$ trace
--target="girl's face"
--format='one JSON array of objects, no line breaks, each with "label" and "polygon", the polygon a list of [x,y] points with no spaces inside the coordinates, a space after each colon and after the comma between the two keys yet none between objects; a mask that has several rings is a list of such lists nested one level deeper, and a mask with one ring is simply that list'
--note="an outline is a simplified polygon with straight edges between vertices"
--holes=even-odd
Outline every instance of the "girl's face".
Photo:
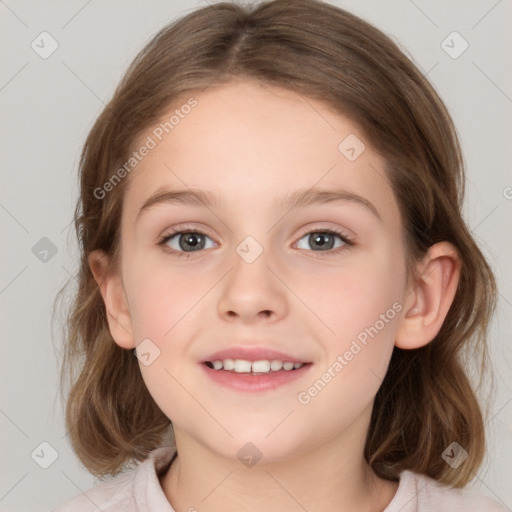
[{"label": "girl's face", "polygon": [[[130,324],[124,326],[133,346],[139,345],[140,369],[152,397],[173,423],[177,441],[187,439],[229,459],[249,455],[267,462],[284,460],[321,444],[343,442],[348,447],[359,446],[364,440],[375,395],[386,372],[399,325],[404,316],[407,293],[401,216],[381,160],[355,125],[321,103],[288,91],[239,80],[195,94],[192,108],[176,105],[162,116],[163,125],[147,131],[139,140],[150,148],[130,176],[123,203],[120,269]],[[208,369],[204,362],[215,359],[214,352],[226,351],[225,360],[233,349],[257,349],[282,351],[291,362],[308,362],[293,377],[283,369],[277,376],[247,376]],[[204,194],[210,202],[195,201],[192,191]],[[179,231],[195,231],[197,235],[184,234],[164,239]],[[255,354],[248,360],[274,359]],[[227,378],[227,384],[219,382],[219,371]],[[179,199],[169,193],[183,191]]]}]

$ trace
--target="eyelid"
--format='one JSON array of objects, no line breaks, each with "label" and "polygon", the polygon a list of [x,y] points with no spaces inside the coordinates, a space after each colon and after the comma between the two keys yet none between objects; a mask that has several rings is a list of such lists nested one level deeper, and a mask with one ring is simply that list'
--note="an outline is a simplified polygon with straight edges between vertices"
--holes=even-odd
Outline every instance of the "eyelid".
[{"label": "eyelid", "polygon": [[347,243],[351,242],[355,239],[355,235],[350,231],[345,228],[338,226],[326,225],[326,223],[317,222],[312,225],[308,225],[303,228],[301,228],[299,236],[300,238],[307,234],[314,232],[334,232],[342,238],[346,239]]},{"label": "eyelid", "polygon": [[206,235],[213,240],[215,238],[207,227],[203,225],[199,225],[190,223],[183,223],[185,224],[180,224],[166,230],[165,230],[163,234],[159,236],[159,241],[179,233],[188,232],[195,232]]},{"label": "eyelid", "polygon": [[[322,230],[327,231],[333,231],[344,237],[349,241],[351,241],[356,237],[353,233],[345,228],[337,226],[329,226],[324,223],[318,222],[316,223],[305,226],[299,230],[299,234],[295,237],[302,237],[306,234],[316,231],[321,232]],[[159,238],[161,240],[178,233],[187,231],[198,232],[206,235],[213,239],[214,238],[206,226],[198,226],[197,224],[185,223],[173,227],[165,231]]]}]

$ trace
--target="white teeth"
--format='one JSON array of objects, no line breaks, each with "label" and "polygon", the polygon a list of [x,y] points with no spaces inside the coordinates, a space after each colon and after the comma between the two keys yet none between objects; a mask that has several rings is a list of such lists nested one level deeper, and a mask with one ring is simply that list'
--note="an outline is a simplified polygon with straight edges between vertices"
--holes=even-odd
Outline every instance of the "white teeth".
[{"label": "white teeth", "polygon": [[235,366],[235,361],[231,359],[227,359],[223,361],[221,361],[225,370],[234,370]]},{"label": "white teeth", "polygon": [[236,359],[238,360],[228,359],[224,360],[216,360],[211,363],[215,370],[224,370],[233,371],[237,373],[255,373],[260,374],[274,372],[282,370],[289,371],[303,367],[303,363],[284,362],[279,360],[260,360],[252,362],[251,361]]},{"label": "white teeth", "polygon": [[282,369],[283,364],[281,361],[277,360],[273,360],[272,362],[271,360],[270,366],[273,372],[274,371],[278,371]]},{"label": "white teeth", "polygon": [[271,369],[271,365],[269,361],[265,360],[260,360],[262,361],[254,361],[252,364],[252,371],[255,372],[267,372]]},{"label": "white teeth", "polygon": [[234,371],[238,373],[246,373],[251,372],[251,363],[250,361],[240,360],[235,360],[234,367]]}]

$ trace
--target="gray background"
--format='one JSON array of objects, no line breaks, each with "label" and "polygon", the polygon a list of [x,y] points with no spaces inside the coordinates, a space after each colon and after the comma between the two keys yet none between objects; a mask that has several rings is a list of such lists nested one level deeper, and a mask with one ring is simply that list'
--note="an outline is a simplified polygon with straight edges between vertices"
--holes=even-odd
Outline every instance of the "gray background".
[{"label": "gray background", "polygon": [[[0,0],[0,36],[2,52],[0,83],[2,186],[0,190],[0,217],[2,249],[0,267],[1,338],[2,342],[0,418],[1,440],[0,511],[46,511],[97,483],[76,460],[66,437],[58,388],[60,350],[60,321],[58,316],[52,330],[51,313],[55,293],[77,269],[77,254],[71,222],[77,191],[76,173],[80,149],[93,122],[110,97],[124,70],[149,37],[169,21],[207,3],[203,1],[175,1],[152,0],[140,2],[65,0],[49,2]],[[496,272],[500,288],[498,311],[493,323],[490,344],[496,379],[496,394],[486,426],[489,442],[487,459],[470,487],[512,507],[512,468],[512,390],[510,384],[512,353],[510,340],[512,301],[510,259],[512,244],[510,225],[512,205],[512,177],[510,171],[512,139],[512,70],[510,66],[512,49],[512,4],[511,0],[447,1],[436,0],[350,1],[330,1],[359,15],[394,37],[428,76],[448,106],[460,134],[468,170],[466,219]],[[43,30],[49,32],[59,45],[53,54],[44,60],[30,46]],[[454,59],[464,43],[458,36],[447,38],[455,30],[470,44],[466,51]],[[53,246],[53,252],[41,253],[42,248]]]}]

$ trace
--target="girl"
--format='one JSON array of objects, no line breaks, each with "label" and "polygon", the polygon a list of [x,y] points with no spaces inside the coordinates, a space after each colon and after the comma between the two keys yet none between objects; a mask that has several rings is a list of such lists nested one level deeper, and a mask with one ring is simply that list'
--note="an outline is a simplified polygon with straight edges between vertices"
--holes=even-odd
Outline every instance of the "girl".
[{"label": "girl", "polygon": [[82,254],[78,292],[70,316],[64,371],[71,379],[66,421],[73,447],[81,461],[95,476],[115,476],[60,507],[57,511],[301,511],[504,511],[500,504],[462,489],[474,476],[484,456],[484,425],[480,409],[460,358],[467,346],[485,351],[486,332],[497,294],[493,274],[461,217],[464,179],[461,153],[452,121],[431,85],[388,37],[356,16],[319,0],[280,0],[245,6],[222,2],[197,10],[161,30],[138,55],[89,134],[81,158],[81,193],[75,216]]}]

